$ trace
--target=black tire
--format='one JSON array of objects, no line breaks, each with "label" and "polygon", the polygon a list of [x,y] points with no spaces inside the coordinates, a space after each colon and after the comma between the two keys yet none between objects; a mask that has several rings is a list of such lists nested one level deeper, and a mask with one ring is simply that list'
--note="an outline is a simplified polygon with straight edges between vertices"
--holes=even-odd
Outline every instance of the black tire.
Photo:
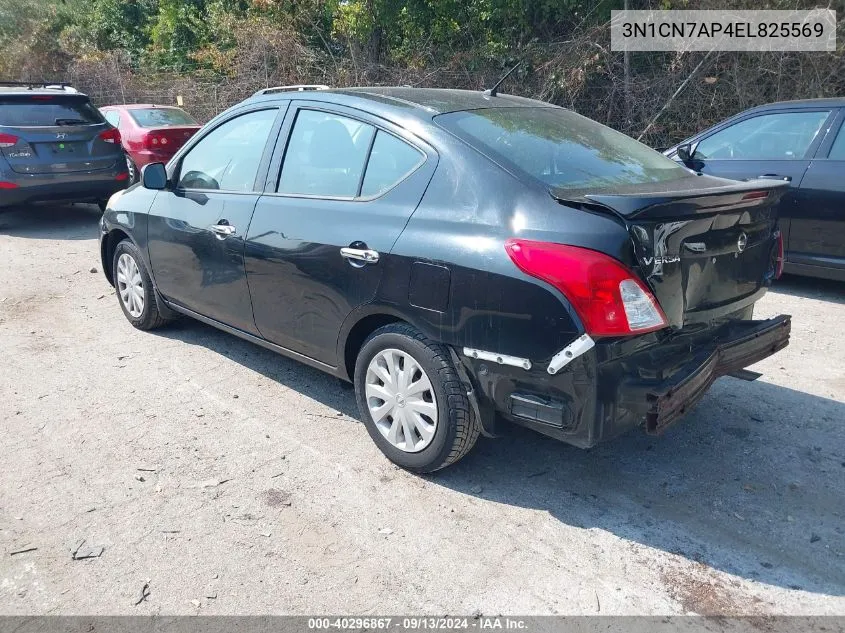
[{"label": "black tire", "polygon": [[[475,419],[468,399],[466,386],[461,381],[446,347],[430,340],[408,324],[397,323],[385,326],[375,331],[364,343],[357,357],[354,380],[357,401],[362,419],[372,439],[388,459],[403,468],[416,473],[429,473],[453,464],[466,455],[475,444],[480,432],[479,422]],[[370,413],[367,403],[365,382],[368,366],[377,354],[389,348],[397,349],[411,356],[425,372],[431,383],[437,404],[438,420],[433,437],[428,445],[419,452],[405,452],[391,443],[377,427]]]},{"label": "black tire", "polygon": [[[158,300],[152,280],[139,250],[130,240],[126,239],[118,244],[113,255],[112,268],[112,277],[119,305],[127,319],[134,327],[143,330],[151,330],[165,325],[169,320],[163,316],[159,309]],[[121,295],[121,288],[118,278],[118,264],[122,255],[129,255],[134,261],[140,274],[143,299],[143,307],[138,315],[133,315]]]}]

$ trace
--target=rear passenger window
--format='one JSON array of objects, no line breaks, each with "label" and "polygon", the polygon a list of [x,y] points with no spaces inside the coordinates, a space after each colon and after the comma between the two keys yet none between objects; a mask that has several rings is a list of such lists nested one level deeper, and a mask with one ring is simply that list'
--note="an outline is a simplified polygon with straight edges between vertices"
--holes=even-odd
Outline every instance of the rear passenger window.
[{"label": "rear passenger window", "polygon": [[396,185],[414,170],[422,163],[424,156],[420,151],[403,141],[383,131],[378,131],[367,166],[360,196],[371,197],[379,195]]},{"label": "rear passenger window", "polygon": [[369,125],[353,119],[330,113],[310,110],[300,110],[297,115],[286,151],[278,188],[278,193],[317,196],[351,198],[356,197],[375,129]]},{"label": "rear passenger window", "polygon": [[120,116],[118,112],[114,111],[109,111],[104,114],[105,118],[107,122],[115,128],[119,127],[120,120]]}]

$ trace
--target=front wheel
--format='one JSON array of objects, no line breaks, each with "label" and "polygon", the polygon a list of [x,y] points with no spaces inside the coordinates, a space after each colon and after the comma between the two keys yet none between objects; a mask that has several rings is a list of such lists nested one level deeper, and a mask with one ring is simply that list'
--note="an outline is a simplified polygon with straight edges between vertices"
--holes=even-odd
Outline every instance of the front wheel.
[{"label": "front wheel", "polygon": [[112,269],[114,286],[117,292],[118,301],[123,312],[129,322],[135,327],[142,330],[150,330],[160,327],[168,321],[159,311],[158,302],[151,278],[140,252],[136,245],[126,238],[118,244],[114,252]]},{"label": "front wheel", "polygon": [[423,473],[433,472],[456,462],[469,452],[478,438],[480,427],[472,412],[466,390],[458,375],[448,351],[444,346],[431,341],[415,329],[405,324],[391,324],[376,331],[365,342],[357,358],[354,379],[356,395],[361,415],[368,432],[378,447],[391,461],[412,472]]}]

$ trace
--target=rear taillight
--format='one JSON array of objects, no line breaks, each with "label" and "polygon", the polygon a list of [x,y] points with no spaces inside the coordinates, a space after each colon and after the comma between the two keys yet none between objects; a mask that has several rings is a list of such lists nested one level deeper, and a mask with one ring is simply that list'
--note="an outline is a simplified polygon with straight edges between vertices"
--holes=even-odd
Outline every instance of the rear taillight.
[{"label": "rear taillight", "polygon": [[0,190],[16,189],[18,186],[17,184],[10,182],[0,181]]},{"label": "rear taillight", "polygon": [[127,172],[121,172],[116,175],[115,178],[116,181],[125,181],[129,179],[129,173]]},{"label": "rear taillight", "polygon": [[165,146],[170,142],[167,137],[164,136],[159,133],[148,133],[144,138],[144,144],[147,149],[154,149]]},{"label": "rear taillight", "polygon": [[775,233],[776,243],[776,248],[775,271],[774,278],[779,279],[783,273],[785,261],[783,233],[779,230]]},{"label": "rear taillight", "polygon": [[618,260],[593,250],[559,244],[517,239],[509,239],[504,245],[512,261],[525,273],[551,284],[567,297],[580,317],[587,332],[592,336],[620,336],[645,333],[666,327],[669,322],[652,294],[635,275]]},{"label": "rear taillight", "polygon": [[742,200],[755,200],[764,199],[768,197],[769,193],[768,191],[763,190],[761,191],[753,191],[747,193],[742,196]]},{"label": "rear taillight", "polygon": [[18,141],[18,137],[13,135],[0,133],[0,149],[12,147],[16,145]]},{"label": "rear taillight", "polygon": [[104,141],[108,143],[115,144],[120,144],[121,140],[121,136],[119,130],[112,128],[104,131],[100,133],[99,138]]}]

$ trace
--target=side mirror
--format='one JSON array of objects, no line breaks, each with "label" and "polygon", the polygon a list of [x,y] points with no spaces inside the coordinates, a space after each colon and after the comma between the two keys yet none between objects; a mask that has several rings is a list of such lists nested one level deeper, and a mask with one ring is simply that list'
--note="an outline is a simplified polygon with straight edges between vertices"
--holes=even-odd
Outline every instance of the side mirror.
[{"label": "side mirror", "polygon": [[167,175],[165,167],[163,163],[158,162],[156,163],[151,163],[143,167],[141,174],[141,180],[144,188],[155,190],[164,190],[167,186]]},{"label": "side mirror", "polygon": [[687,143],[679,146],[676,151],[678,157],[682,162],[686,164],[691,160],[693,152],[691,143]]}]

